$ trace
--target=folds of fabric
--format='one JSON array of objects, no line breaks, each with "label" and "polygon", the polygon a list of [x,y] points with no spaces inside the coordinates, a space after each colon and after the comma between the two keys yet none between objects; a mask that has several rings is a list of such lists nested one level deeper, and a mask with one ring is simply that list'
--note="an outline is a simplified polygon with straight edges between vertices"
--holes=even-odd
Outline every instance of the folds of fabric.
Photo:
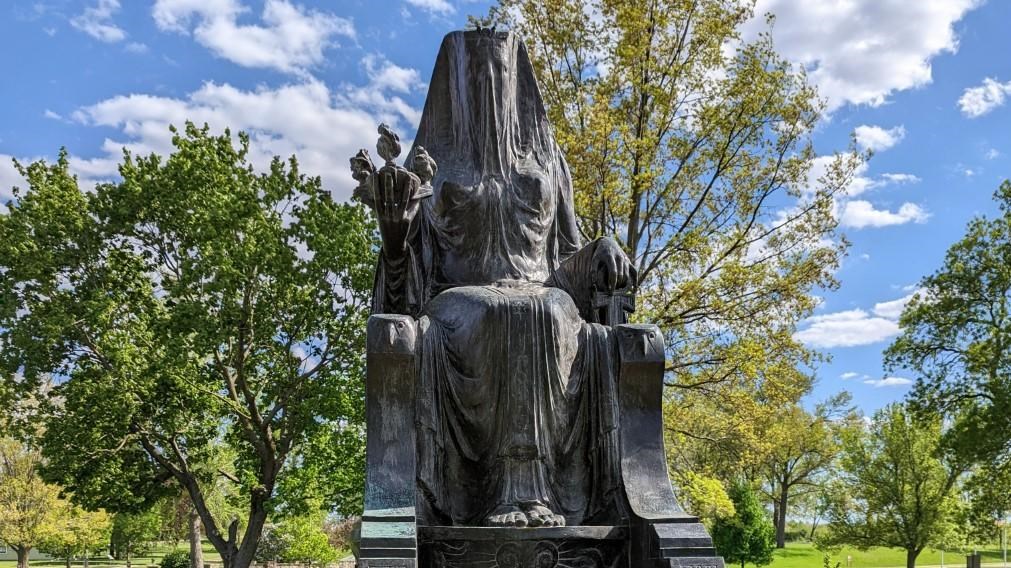
[{"label": "folds of fabric", "polygon": [[613,498],[617,486],[615,374],[613,339],[608,328],[583,322],[570,297],[559,289],[531,285],[516,287],[458,287],[442,293],[430,302],[423,320],[419,399],[419,480],[432,508],[454,524],[473,525],[499,505],[539,503],[564,516],[570,525],[601,516]]}]

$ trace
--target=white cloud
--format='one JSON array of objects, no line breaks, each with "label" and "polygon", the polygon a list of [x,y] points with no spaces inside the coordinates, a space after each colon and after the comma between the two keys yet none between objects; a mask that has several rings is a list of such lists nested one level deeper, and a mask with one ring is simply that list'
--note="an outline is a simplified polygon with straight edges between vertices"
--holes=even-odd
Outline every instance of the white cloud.
[{"label": "white cloud", "polygon": [[[806,319],[803,323],[806,327],[793,335],[794,339],[814,348],[830,348],[868,345],[889,339],[899,334],[898,320],[903,309],[913,297],[923,292],[915,286],[907,290],[911,293],[897,299],[875,303],[870,312],[862,309],[855,309],[814,316]],[[858,373],[850,371],[840,375],[844,380],[858,378]]]},{"label": "white cloud", "polygon": [[964,115],[970,118],[975,118],[985,115],[994,109],[1003,105],[1011,91],[1011,82],[1001,83],[992,78],[985,78],[982,85],[965,89],[958,101],[959,107]]},{"label": "white cloud", "polygon": [[861,309],[855,309],[829,314],[813,316],[805,320],[807,327],[795,333],[793,338],[811,347],[820,348],[846,347],[873,344],[893,337],[899,333],[898,325],[894,320],[872,315]]},{"label": "white cloud", "polygon": [[903,139],[905,135],[905,131],[904,126],[900,125],[890,129],[885,129],[879,126],[873,125],[860,125],[854,131],[857,144],[863,149],[869,149],[873,151],[881,151],[886,150],[894,146]]},{"label": "white cloud", "polygon": [[988,160],[992,160],[997,158],[1001,156],[1001,154],[998,150],[994,148],[989,148],[986,153],[984,157]]},{"label": "white cloud", "polygon": [[113,23],[112,17],[120,8],[120,0],[98,0],[97,5],[87,7],[84,12],[70,20],[72,26],[94,38],[107,43],[113,43],[124,40],[127,35],[125,31]]},{"label": "white cloud", "polygon": [[247,10],[236,0],[157,0],[151,12],[159,29],[192,34],[196,41],[221,57],[245,67],[269,68],[288,73],[303,74],[306,69],[323,62],[325,50],[335,44],[335,37],[342,36],[354,39],[355,31],[350,20],[298,6],[286,0],[266,0],[261,18],[263,25],[238,24],[238,17]]},{"label": "white cloud", "polygon": [[860,374],[855,372],[845,372],[840,375],[840,377],[844,380],[848,380],[860,376]]},{"label": "white cloud", "polygon": [[840,222],[843,226],[858,229],[869,227],[880,227],[905,224],[910,222],[925,223],[930,216],[923,208],[916,204],[907,202],[902,204],[897,211],[880,210],[875,208],[873,204],[865,200],[852,200],[844,204]]},{"label": "white cloud", "polygon": [[136,54],[145,54],[150,50],[146,44],[138,42],[129,42],[123,49],[129,53]]},{"label": "white cloud", "polygon": [[847,103],[881,105],[894,92],[922,86],[931,83],[931,60],[939,54],[956,51],[958,43],[953,26],[968,11],[981,4],[981,0],[848,0],[821,1],[800,0],[758,0],[755,17],[747,26],[749,38],[764,27],[763,15],[769,11],[777,15],[773,34],[777,50],[791,60],[803,65],[823,96],[827,96],[830,111]]},{"label": "white cloud", "polygon": [[434,14],[448,15],[456,12],[456,9],[452,4],[446,0],[406,0],[408,4],[427,11]]},{"label": "white cloud", "polygon": [[[420,117],[420,111],[389,92],[404,87],[406,83],[391,80],[391,74],[379,71],[369,85],[331,89],[319,80],[310,79],[276,88],[240,89],[228,84],[206,83],[199,89],[181,98],[134,94],[114,97],[77,110],[73,119],[86,124],[119,129],[123,136],[118,140],[107,139],[103,145],[104,156],[75,164],[90,177],[98,178],[115,176],[121,148],[125,146],[136,152],[166,154],[171,151],[169,125],[182,126],[187,119],[199,124],[208,123],[216,133],[228,126],[234,132],[247,131],[251,138],[251,158],[256,166],[265,167],[272,156],[297,154],[303,172],[323,177],[324,185],[339,199],[348,198],[355,183],[350,176],[348,160],[360,148],[374,146],[378,122],[386,122],[402,132],[414,130]],[[413,76],[417,73],[385,61],[376,68],[395,67],[400,70],[392,75]]]},{"label": "white cloud", "polygon": [[898,185],[919,183],[922,180],[916,175],[905,173],[885,173],[880,176],[884,182],[889,183],[898,184]]},{"label": "white cloud", "polygon": [[893,377],[887,377],[880,379],[867,379],[863,381],[864,383],[876,387],[874,388],[891,387],[898,387],[910,385],[914,382],[909,379],[901,377]]},{"label": "white cloud", "polygon": [[6,154],[0,154],[0,214],[6,210],[6,203],[13,198],[12,188],[16,186],[23,188],[26,187],[26,181],[17,171],[14,167],[13,162],[14,157]]},{"label": "white cloud", "polygon": [[373,86],[382,89],[388,89],[396,92],[407,93],[424,86],[419,73],[416,69],[404,68],[390,62],[382,56],[373,54],[365,57],[362,62]]},{"label": "white cloud", "polygon": [[876,303],[873,308],[873,313],[878,316],[896,320],[898,320],[904,308],[920,290],[914,289],[911,293],[901,298],[894,300]]},{"label": "white cloud", "polygon": [[61,115],[47,108],[44,113],[44,117],[54,120],[62,120],[63,118]]}]

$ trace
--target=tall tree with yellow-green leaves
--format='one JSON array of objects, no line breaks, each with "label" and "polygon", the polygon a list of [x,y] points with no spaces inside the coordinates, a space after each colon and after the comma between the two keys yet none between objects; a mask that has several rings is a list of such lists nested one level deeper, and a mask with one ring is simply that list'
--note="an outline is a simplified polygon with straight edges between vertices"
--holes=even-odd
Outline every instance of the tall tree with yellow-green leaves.
[{"label": "tall tree with yellow-green leaves", "polygon": [[41,455],[18,441],[10,438],[1,438],[0,443],[0,540],[16,552],[18,568],[27,568],[29,555],[54,529],[56,511],[60,509],[59,487],[44,482],[38,474],[38,469],[41,464]]},{"label": "tall tree with yellow-green leaves", "polygon": [[[810,137],[824,106],[803,72],[778,56],[769,33],[743,39],[740,29],[754,14],[754,0],[500,0],[487,17],[474,19],[474,24],[507,26],[525,37],[553,127],[572,171],[579,225],[587,238],[608,234],[619,240],[635,263],[639,281],[639,318],[658,323],[666,332],[669,349],[669,435],[682,452],[672,457],[673,470],[684,483],[757,465],[773,447],[754,426],[809,390],[815,355],[792,338],[797,323],[816,307],[811,290],[836,286],[833,274],[847,243],[837,234],[832,199],[845,190],[864,157],[851,149],[837,155],[820,176],[810,174],[816,155]],[[728,462],[715,469],[707,464],[714,460]],[[694,440],[705,440],[705,448],[694,448]]]}]

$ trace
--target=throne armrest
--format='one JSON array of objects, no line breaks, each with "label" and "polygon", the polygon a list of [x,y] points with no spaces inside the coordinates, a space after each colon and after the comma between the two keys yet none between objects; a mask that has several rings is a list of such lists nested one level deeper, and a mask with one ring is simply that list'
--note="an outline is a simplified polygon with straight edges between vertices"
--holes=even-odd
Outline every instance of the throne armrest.
[{"label": "throne armrest", "polygon": [[366,448],[366,489],[357,555],[359,568],[374,566],[414,567],[417,560],[416,518],[415,508],[416,474],[415,418],[416,351],[419,338],[417,322],[409,316],[393,314],[378,314],[370,317],[367,326],[366,402],[367,443]]},{"label": "throne armrest", "polygon": [[624,324],[615,327],[620,361],[618,384],[620,421],[620,467],[623,486],[630,517],[632,566],[657,567],[692,566],[722,568],[724,562],[714,555],[711,538],[698,518],[685,512],[678,503],[671,486],[664,447],[662,402],[665,353],[663,336],[658,326]]}]

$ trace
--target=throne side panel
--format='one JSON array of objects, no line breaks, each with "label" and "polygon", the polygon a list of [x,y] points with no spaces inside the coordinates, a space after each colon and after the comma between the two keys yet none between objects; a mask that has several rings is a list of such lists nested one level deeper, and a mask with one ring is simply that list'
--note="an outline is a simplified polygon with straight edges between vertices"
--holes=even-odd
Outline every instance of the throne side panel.
[{"label": "throne side panel", "polygon": [[370,317],[367,328],[366,405],[367,440],[366,445],[366,486],[358,554],[358,568],[396,567],[413,568],[417,561],[417,547],[415,503],[416,485],[415,413],[416,353],[418,334],[418,324],[409,316],[390,314],[378,314]]}]

